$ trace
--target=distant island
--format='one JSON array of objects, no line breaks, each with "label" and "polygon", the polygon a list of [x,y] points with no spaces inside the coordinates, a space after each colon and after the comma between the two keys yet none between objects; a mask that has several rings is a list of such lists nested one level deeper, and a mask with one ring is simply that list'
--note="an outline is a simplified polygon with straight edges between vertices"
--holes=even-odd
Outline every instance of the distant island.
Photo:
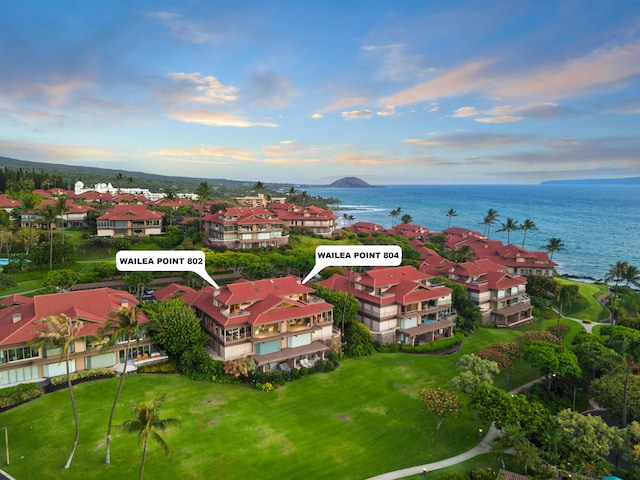
[{"label": "distant island", "polygon": [[539,183],[542,185],[612,185],[640,185],[640,177],[628,177],[624,178],[602,179],[579,179],[557,180],[545,181]]},{"label": "distant island", "polygon": [[340,179],[333,182],[328,186],[331,188],[372,188],[374,187],[361,179],[356,177],[344,177]]}]

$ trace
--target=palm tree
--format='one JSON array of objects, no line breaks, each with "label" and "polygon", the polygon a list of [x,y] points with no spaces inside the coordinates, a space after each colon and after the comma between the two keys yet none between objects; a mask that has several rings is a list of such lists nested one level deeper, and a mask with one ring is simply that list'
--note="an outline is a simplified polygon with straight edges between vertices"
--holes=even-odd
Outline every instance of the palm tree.
[{"label": "palm tree", "polygon": [[398,209],[393,209],[390,213],[391,218],[392,216],[392,222],[391,226],[393,227],[395,225],[395,221],[402,211],[402,208],[400,207],[396,208]]},{"label": "palm tree", "polygon": [[121,172],[117,174],[116,177],[117,182],[119,185],[118,189],[120,189],[122,187],[122,183],[124,179],[124,176]]},{"label": "palm tree", "polygon": [[104,347],[105,349],[113,346],[122,338],[126,339],[123,370],[109,417],[106,442],[106,458],[105,463],[110,465],[110,455],[111,431],[115,412],[124,381],[127,370],[131,341],[134,340],[138,343],[140,339],[139,334],[139,325],[138,321],[139,311],[138,307],[135,306],[131,307],[124,307],[119,310],[112,311],[107,321],[100,330],[101,336],[108,336],[109,340]]},{"label": "palm tree", "polygon": [[413,220],[412,216],[408,214],[406,214],[401,217],[401,222],[404,224],[410,224]]},{"label": "palm tree", "polygon": [[49,265],[51,271],[52,269],[53,247],[52,229],[58,215],[58,211],[55,205],[51,204],[47,204],[42,207],[39,213],[43,221],[48,224],[49,236]]},{"label": "palm tree", "polygon": [[[40,196],[31,192],[22,192],[20,198],[22,204],[23,210],[26,215],[31,216],[38,205],[40,204],[41,198]],[[29,216],[29,227],[31,231],[33,228],[33,220]]]},{"label": "palm tree", "polygon": [[306,201],[309,197],[308,193],[306,191],[302,191],[301,193],[300,191],[301,202],[301,206],[304,208]]},{"label": "palm tree", "polygon": [[78,320],[73,320],[64,314],[54,316],[44,317],[40,321],[44,327],[42,330],[37,330],[38,337],[30,343],[39,348],[45,348],[49,346],[61,347],[60,362],[65,361],[67,385],[71,402],[75,424],[75,435],[73,445],[69,456],[64,468],[69,468],[77,446],[80,432],[78,414],[72,387],[70,371],[70,356],[71,350],[75,343],[80,338],[79,333],[82,327],[82,322]]},{"label": "palm tree", "polygon": [[62,240],[62,244],[64,244],[65,236],[64,232],[65,230],[65,215],[71,210],[67,203],[67,198],[65,195],[61,195],[57,197],[56,196],[56,200],[55,204],[57,211],[61,218]]},{"label": "palm tree", "polygon": [[[626,282],[625,286],[628,291],[631,284],[637,287],[640,286],[640,271],[637,266],[627,264],[627,265],[624,271],[623,278]],[[622,298],[621,303],[619,307],[620,309],[622,305]]]},{"label": "palm tree", "polygon": [[450,208],[447,213],[448,219],[448,228],[450,228],[451,220],[452,217],[454,217],[458,216],[457,212],[454,210],[456,209]]},{"label": "palm tree", "polygon": [[484,236],[489,238],[490,234],[490,229],[493,224],[497,221],[498,221],[498,215],[497,211],[491,208],[490,208],[481,223],[485,225],[485,231]]},{"label": "palm tree", "polygon": [[290,198],[290,202],[294,204],[295,204],[296,194],[297,192],[294,186],[290,187],[288,194]]},{"label": "palm tree", "polygon": [[614,282],[614,290],[612,320],[612,324],[615,324],[617,320],[616,309],[616,299],[617,301],[619,283],[624,279],[626,271],[628,267],[628,263],[624,261],[617,261],[614,265],[610,265],[607,273],[604,278],[605,283]]},{"label": "palm tree", "polygon": [[143,448],[142,457],[139,475],[139,479],[143,480],[144,469],[149,438],[151,437],[156,443],[162,447],[167,456],[169,452],[169,448],[166,442],[162,437],[159,432],[163,432],[167,427],[179,424],[178,420],[173,418],[163,419],[160,418],[160,409],[163,402],[163,397],[155,398],[147,402],[141,402],[132,406],[132,409],[134,418],[126,421],[122,425],[123,431],[127,433],[136,433],[138,436],[138,446]]},{"label": "palm tree", "polygon": [[548,264],[547,269],[549,269],[552,262],[553,256],[555,252],[564,251],[566,247],[560,238],[549,238],[546,245],[541,248],[545,249],[549,256],[549,260]]},{"label": "palm tree", "polygon": [[510,232],[514,230],[516,230],[520,228],[517,221],[510,217],[508,217],[506,221],[506,222],[501,223],[502,228],[496,231],[498,232],[502,232],[506,231],[508,236],[507,240],[507,244],[510,244]]},{"label": "palm tree", "polygon": [[211,189],[207,182],[201,182],[197,188],[196,193],[198,196],[198,202],[201,207],[199,218],[199,228],[202,232],[202,218],[204,210],[204,206],[210,198],[211,194]]},{"label": "palm tree", "polygon": [[264,188],[264,184],[260,181],[259,181],[253,186],[253,190],[256,190],[258,193],[259,194],[263,192]]},{"label": "palm tree", "polygon": [[536,225],[533,221],[529,219],[526,219],[520,227],[520,229],[524,231],[522,247],[524,248],[525,244],[527,231],[532,230],[538,230],[537,226]]}]

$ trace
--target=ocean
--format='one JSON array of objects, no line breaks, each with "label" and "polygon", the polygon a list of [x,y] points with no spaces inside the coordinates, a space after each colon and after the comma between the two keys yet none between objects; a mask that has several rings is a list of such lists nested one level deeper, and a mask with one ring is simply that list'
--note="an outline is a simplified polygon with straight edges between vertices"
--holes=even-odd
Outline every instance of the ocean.
[{"label": "ocean", "polygon": [[[549,238],[560,238],[567,248],[554,254],[553,260],[558,263],[557,273],[585,279],[603,279],[611,265],[620,260],[640,267],[640,186],[628,185],[564,185],[554,184],[528,185],[395,185],[370,188],[319,188],[307,189],[307,194],[337,198],[342,202],[333,207],[338,215],[353,215],[356,221],[374,222],[391,228],[391,209],[402,208],[396,223],[404,213],[412,217],[412,223],[424,226],[435,232],[447,229],[449,219],[446,212],[453,208],[457,213],[450,225],[484,232],[483,219],[490,207],[498,212],[498,220],[491,228],[490,237],[507,243],[507,232],[497,232],[509,216],[521,223],[526,219],[532,220],[539,229],[527,231],[525,248],[534,251],[543,250]],[[511,231],[511,243],[522,245],[523,231]]]}]

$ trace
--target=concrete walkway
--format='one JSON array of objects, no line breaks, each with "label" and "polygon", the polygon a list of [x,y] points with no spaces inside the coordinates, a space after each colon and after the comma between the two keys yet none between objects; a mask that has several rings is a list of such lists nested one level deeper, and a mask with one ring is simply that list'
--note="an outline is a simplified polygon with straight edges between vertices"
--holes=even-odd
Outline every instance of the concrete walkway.
[{"label": "concrete walkway", "polygon": [[[426,475],[430,472],[454,465],[465,461],[482,454],[489,452],[492,442],[500,436],[500,431],[492,424],[485,437],[481,440],[479,444],[467,451],[452,457],[434,462],[385,473],[372,477],[366,480],[392,480],[399,479],[410,476],[423,474]],[[524,390],[541,381],[543,379],[537,379],[520,386],[510,391],[511,394],[517,394]]]}]

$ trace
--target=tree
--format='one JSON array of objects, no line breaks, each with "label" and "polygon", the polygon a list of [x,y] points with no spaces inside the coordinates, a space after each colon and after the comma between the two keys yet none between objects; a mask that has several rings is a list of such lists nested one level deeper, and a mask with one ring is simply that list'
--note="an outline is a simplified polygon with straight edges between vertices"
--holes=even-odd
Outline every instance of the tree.
[{"label": "tree", "polygon": [[[637,266],[632,265],[628,264],[624,270],[623,275],[623,280],[625,280],[625,287],[627,292],[631,291],[630,290],[630,284],[640,288],[640,271]],[[622,308],[622,298],[621,301],[619,308]]]},{"label": "tree", "polygon": [[496,210],[492,208],[490,208],[487,213],[484,217],[481,223],[485,225],[485,229],[484,236],[489,238],[491,226],[498,220],[498,214]]},{"label": "tree", "polygon": [[538,228],[535,223],[531,220],[526,218],[520,227],[520,229],[524,231],[523,236],[523,241],[522,246],[524,249],[525,245],[526,237],[528,231],[531,230],[538,230]]},{"label": "tree", "polygon": [[48,272],[44,277],[43,285],[46,287],[53,287],[59,292],[67,292],[71,290],[72,286],[78,282],[79,275],[71,269],[58,269],[57,270]]},{"label": "tree", "polygon": [[119,185],[118,189],[122,188],[122,183],[124,179],[124,175],[120,172],[116,175],[116,180],[118,185]]},{"label": "tree", "polygon": [[562,315],[564,305],[565,306],[571,305],[579,295],[579,289],[578,285],[566,284],[568,285],[559,285],[557,289],[556,298],[556,302],[558,306],[557,329],[557,337],[561,339],[560,330],[560,322]]},{"label": "tree", "polygon": [[260,181],[259,181],[253,186],[253,190],[256,190],[258,193],[259,194],[263,192],[264,188],[264,184]]},{"label": "tree", "polygon": [[2,226],[4,227],[0,227],[0,253],[4,249],[6,252],[7,256],[9,256],[11,249],[12,241],[14,237],[13,232],[6,227]]},{"label": "tree", "polygon": [[493,376],[500,372],[498,365],[495,361],[484,359],[473,354],[464,354],[458,361],[456,365],[459,375],[451,379],[450,386],[459,389],[461,392],[466,393],[476,390],[482,386],[489,386],[493,385]]},{"label": "tree", "polygon": [[66,378],[73,414],[75,425],[75,435],[72,448],[69,456],[64,468],[68,469],[72,461],[78,443],[80,431],[78,415],[76,404],[71,381],[70,366],[70,356],[71,350],[75,343],[80,338],[79,334],[83,324],[80,320],[73,320],[65,314],[59,314],[61,315],[44,317],[40,321],[44,328],[36,331],[39,336],[30,343],[38,348],[55,347],[60,347],[61,351],[60,356],[60,363],[64,360],[66,368]]},{"label": "tree", "polygon": [[534,431],[540,428],[546,417],[544,406],[538,402],[530,401],[522,394],[512,395],[504,390],[496,387],[483,385],[471,393],[469,407],[477,411],[480,418],[494,423],[496,427],[506,432],[509,427],[525,430]]},{"label": "tree", "polygon": [[128,288],[130,293],[134,293],[139,298],[141,297],[144,291],[145,286],[149,284],[153,279],[153,273],[150,271],[132,271],[125,276],[124,281],[125,284]]},{"label": "tree", "polygon": [[61,220],[62,242],[64,245],[65,237],[65,226],[66,214],[72,210],[67,204],[67,198],[65,195],[61,195],[56,197],[56,201],[55,205],[57,210],[57,214],[59,215]]},{"label": "tree", "polygon": [[15,235],[19,242],[22,243],[26,254],[28,256],[30,251],[33,246],[37,244],[39,235],[38,233],[31,228],[23,227],[18,230]]},{"label": "tree", "polygon": [[616,302],[618,295],[618,291],[619,283],[624,280],[625,273],[628,267],[628,263],[624,261],[618,261],[614,264],[609,266],[609,269],[607,273],[604,278],[605,283],[614,282],[614,292],[613,296],[612,309],[612,324],[615,324],[617,319],[616,310]]},{"label": "tree", "polygon": [[407,214],[406,214],[401,217],[401,223],[406,224],[408,224],[412,223],[413,219],[411,215]]},{"label": "tree", "polygon": [[541,370],[546,379],[546,383],[547,391],[550,391],[553,380],[559,377],[569,377],[580,378],[581,371],[574,353],[562,345],[555,344],[544,341],[538,341],[534,340],[527,343],[522,347],[522,353],[525,360]]},{"label": "tree", "polygon": [[448,228],[450,228],[451,220],[452,216],[453,217],[459,216],[458,215],[455,209],[451,208],[450,208],[447,213],[448,221]]},{"label": "tree", "polygon": [[399,208],[393,209],[390,213],[391,218],[392,216],[392,222],[391,226],[393,227],[397,218],[402,212],[402,208],[401,207],[397,207]]},{"label": "tree", "polygon": [[568,408],[551,417],[551,425],[558,430],[566,457],[571,455],[589,458],[608,455],[610,451],[622,444],[622,435],[621,430],[607,425],[600,416],[583,415]]},{"label": "tree", "polygon": [[199,231],[202,232],[202,218],[204,211],[204,207],[210,198],[212,193],[211,188],[207,182],[201,182],[198,187],[196,191],[198,198],[198,204],[200,205],[199,220]]},{"label": "tree", "polygon": [[53,236],[52,229],[55,222],[57,218],[57,210],[55,206],[51,204],[47,204],[42,207],[39,213],[43,221],[47,224],[49,233],[49,269],[52,270],[53,262]]},{"label": "tree", "polygon": [[22,206],[23,212],[28,215],[29,221],[29,229],[32,230],[33,228],[33,221],[32,216],[36,208],[40,204],[41,196],[34,193],[30,191],[23,191],[19,193],[20,199]]},{"label": "tree", "polygon": [[624,428],[631,422],[640,421],[640,377],[630,374],[632,364],[630,363],[632,360],[629,356],[620,358],[620,364],[609,374],[595,380],[591,383],[590,392],[599,405],[607,410],[612,417],[618,421]]},{"label": "tree", "polygon": [[504,343],[490,344],[478,353],[478,357],[495,362],[501,370],[505,370],[507,372],[506,379],[507,383],[509,380],[510,372],[513,368],[513,364],[520,354],[520,349],[515,342],[506,342]]},{"label": "tree", "polygon": [[507,244],[510,244],[510,234],[511,232],[520,228],[517,221],[510,217],[508,217],[506,221],[501,224],[502,228],[496,231],[499,232],[507,232]]},{"label": "tree", "polygon": [[109,348],[114,346],[123,338],[126,340],[124,353],[124,362],[123,369],[109,417],[106,440],[106,454],[105,463],[110,464],[111,433],[115,411],[122,389],[127,370],[131,341],[134,340],[138,343],[140,339],[139,332],[139,317],[141,313],[137,306],[123,307],[121,309],[112,311],[107,320],[100,330],[100,335],[109,339],[104,348]]},{"label": "tree", "polygon": [[183,352],[195,346],[201,346],[205,344],[208,338],[207,334],[202,330],[199,320],[192,307],[179,298],[175,298],[161,302],[149,303],[144,302],[141,308],[151,321],[151,335],[155,343],[165,350],[173,359],[179,359]]},{"label": "tree", "polygon": [[443,421],[445,416],[456,416],[460,413],[461,405],[458,394],[455,392],[446,390],[440,387],[434,388],[428,388],[424,387],[420,392],[424,404],[427,411],[435,413],[437,417],[437,422],[436,431],[438,431]]},{"label": "tree", "polygon": [[121,427],[125,433],[134,433],[138,435],[138,448],[142,447],[142,457],[139,475],[139,480],[143,479],[149,437],[162,447],[167,456],[169,453],[169,448],[166,442],[159,433],[165,431],[167,427],[178,425],[179,421],[174,418],[160,419],[160,411],[163,401],[163,397],[158,397],[146,402],[141,402],[132,406],[133,418],[124,422]]},{"label": "tree", "polygon": [[557,238],[551,238],[547,240],[547,244],[543,247],[549,255],[549,260],[547,269],[549,268],[552,262],[553,257],[554,253],[565,250],[566,248],[564,244],[561,239]]}]

